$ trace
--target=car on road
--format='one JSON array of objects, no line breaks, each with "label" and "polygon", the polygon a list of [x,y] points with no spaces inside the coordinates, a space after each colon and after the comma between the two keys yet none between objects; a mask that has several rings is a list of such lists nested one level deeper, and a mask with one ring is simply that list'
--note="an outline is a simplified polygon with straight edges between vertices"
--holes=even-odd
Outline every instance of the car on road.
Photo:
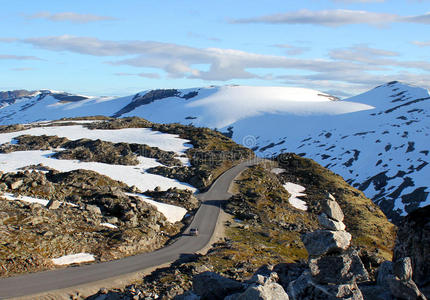
[{"label": "car on road", "polygon": [[198,228],[191,228],[189,232],[190,235],[194,236],[198,236],[199,234]]}]

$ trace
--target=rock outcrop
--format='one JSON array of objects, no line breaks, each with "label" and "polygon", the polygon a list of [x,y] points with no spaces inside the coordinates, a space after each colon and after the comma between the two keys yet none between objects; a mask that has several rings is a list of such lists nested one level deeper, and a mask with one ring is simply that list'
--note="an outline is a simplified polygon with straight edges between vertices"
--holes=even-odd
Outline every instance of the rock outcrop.
[{"label": "rock outcrop", "polygon": [[300,277],[295,280],[290,282],[287,289],[291,299],[363,299],[362,294],[356,283],[370,280],[367,271],[356,250],[349,249],[351,236],[348,232],[344,231],[345,227],[343,223],[344,215],[340,207],[331,194],[328,194],[326,199],[321,204],[322,208],[322,212],[319,216],[320,224],[324,229],[302,235],[302,240],[308,252],[309,256],[308,265],[309,269],[302,273]]},{"label": "rock outcrop", "polygon": [[244,287],[243,287],[242,283],[223,277],[219,274],[207,271],[197,275],[193,279],[193,292],[204,300],[205,299],[209,300],[212,299],[224,299],[228,295],[237,292],[242,291]]},{"label": "rock outcrop", "polygon": [[394,251],[394,260],[393,271],[398,278],[402,280],[413,280],[426,297],[430,299],[430,206],[426,206],[418,209],[411,213],[400,223],[398,231],[397,239]]}]

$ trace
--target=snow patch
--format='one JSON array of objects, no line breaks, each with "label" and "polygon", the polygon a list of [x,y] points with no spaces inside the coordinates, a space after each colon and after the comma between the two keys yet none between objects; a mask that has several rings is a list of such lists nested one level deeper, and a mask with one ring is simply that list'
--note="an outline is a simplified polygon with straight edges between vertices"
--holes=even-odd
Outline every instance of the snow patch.
[{"label": "snow patch", "polygon": [[298,198],[298,197],[307,195],[303,193],[305,191],[305,187],[304,187],[300,185],[289,182],[288,182],[282,186],[291,194],[290,198],[288,199],[290,204],[296,208],[302,210],[307,210],[307,207],[306,202]]},{"label": "snow patch", "polygon": [[174,223],[182,220],[185,215],[186,215],[187,211],[187,210],[181,207],[173,205],[163,203],[152,200],[148,197],[144,195],[140,194],[139,194],[125,193],[130,196],[134,196],[139,198],[147,203],[155,206],[159,212],[163,214],[169,222]]},{"label": "snow patch", "polygon": [[[17,200],[26,202],[31,203],[37,203],[42,205],[45,206],[49,203],[50,200],[43,199],[27,196],[20,195],[16,196],[14,194],[10,193],[4,193],[1,195],[0,196],[10,201],[17,201]],[[75,204],[68,202],[61,202],[59,203],[64,203],[70,206],[77,207],[79,206]]]},{"label": "snow patch", "polygon": [[118,228],[117,226],[110,223],[100,223],[100,225],[105,227],[113,229],[117,229]]},{"label": "snow patch", "polygon": [[73,254],[51,259],[54,264],[57,265],[67,265],[77,263],[90,262],[95,260],[95,259],[94,255],[86,253],[76,253],[78,254]]}]

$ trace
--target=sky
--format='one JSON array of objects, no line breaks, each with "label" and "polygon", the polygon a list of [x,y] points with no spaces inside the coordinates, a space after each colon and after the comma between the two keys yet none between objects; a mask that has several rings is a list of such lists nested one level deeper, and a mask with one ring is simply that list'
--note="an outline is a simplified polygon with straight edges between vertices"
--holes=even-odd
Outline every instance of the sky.
[{"label": "sky", "polygon": [[28,1],[22,0],[10,1],[0,0],[2,7],[0,14],[0,90],[26,89],[31,90],[50,89],[95,96],[129,95],[144,90],[159,88],[187,88],[214,85],[295,86],[315,89],[342,97],[358,94],[386,82],[398,80],[430,89],[430,0],[263,0],[206,1],[198,0],[92,0],[56,1],[48,0]]}]

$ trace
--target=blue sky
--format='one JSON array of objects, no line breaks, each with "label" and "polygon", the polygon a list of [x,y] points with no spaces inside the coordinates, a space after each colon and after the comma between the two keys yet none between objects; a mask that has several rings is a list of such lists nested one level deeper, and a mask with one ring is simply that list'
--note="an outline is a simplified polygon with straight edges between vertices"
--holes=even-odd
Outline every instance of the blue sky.
[{"label": "blue sky", "polygon": [[45,88],[92,95],[126,95],[151,88],[182,88],[213,85],[233,84],[307,87],[344,96],[358,93],[392,80],[400,80],[430,89],[430,0],[385,1],[381,0],[322,0],[290,1],[282,0],[248,1],[141,0],[48,1],[3,1],[0,16],[1,23],[0,40],[0,90]]}]

